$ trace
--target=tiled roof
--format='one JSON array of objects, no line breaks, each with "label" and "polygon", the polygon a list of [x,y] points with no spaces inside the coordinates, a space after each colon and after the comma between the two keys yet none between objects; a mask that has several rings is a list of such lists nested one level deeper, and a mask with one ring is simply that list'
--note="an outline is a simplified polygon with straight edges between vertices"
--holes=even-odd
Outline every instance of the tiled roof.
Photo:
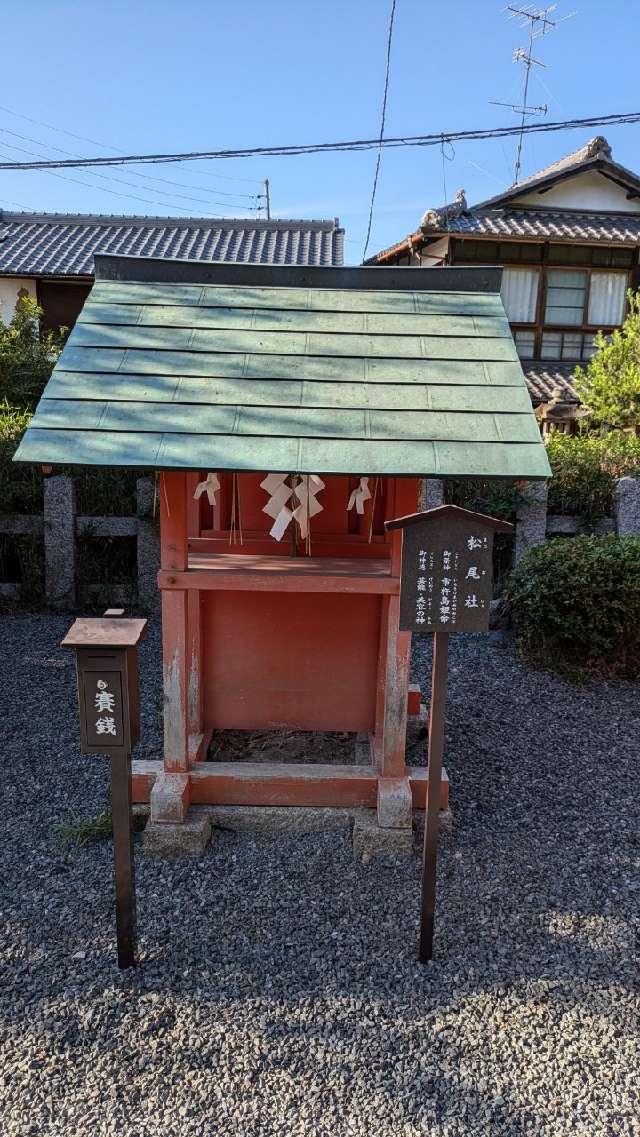
[{"label": "tiled roof", "polygon": [[545,180],[549,177],[561,174],[596,158],[612,161],[612,153],[610,145],[603,136],[597,136],[579,148],[546,167],[530,175],[516,183],[512,183],[508,190],[522,189],[539,180]]},{"label": "tiled roof", "polygon": [[522,360],[521,363],[528,389],[534,405],[549,401],[554,394],[558,394],[563,402],[580,403],[579,398],[571,382],[577,363],[559,363],[552,361]]},{"label": "tiled roof", "polygon": [[210,261],[339,266],[343,264],[343,232],[337,220],[272,220],[12,213],[0,211],[0,275],[41,276],[93,276],[93,253],[103,253]]},{"label": "tiled roof", "polygon": [[485,237],[512,237],[586,241],[636,245],[640,242],[640,214],[626,214],[526,208],[521,209],[507,208],[484,210],[477,208],[449,218],[441,224],[432,223],[423,230],[424,234],[448,232]]},{"label": "tiled roof", "polygon": [[542,191],[560,181],[586,171],[595,171],[603,173],[619,184],[637,192],[640,187],[640,176],[613,160],[611,148],[605,138],[598,136],[582,147],[540,171],[510,186],[503,192],[478,204],[475,208],[479,209],[516,202],[520,195],[536,190]]},{"label": "tiled roof", "polygon": [[422,240],[451,233],[494,238],[524,238],[546,240],[601,242],[636,246],[640,243],[640,213],[589,211],[518,206],[519,196],[537,189],[542,190],[561,180],[587,170],[596,170],[633,191],[634,196],[640,192],[640,176],[613,161],[610,145],[604,137],[598,136],[580,148],[544,169],[509,187],[499,195],[468,208],[463,189],[457,192],[455,201],[440,207],[426,209],[417,232],[368,259],[367,264],[391,263],[398,256],[420,248]]}]

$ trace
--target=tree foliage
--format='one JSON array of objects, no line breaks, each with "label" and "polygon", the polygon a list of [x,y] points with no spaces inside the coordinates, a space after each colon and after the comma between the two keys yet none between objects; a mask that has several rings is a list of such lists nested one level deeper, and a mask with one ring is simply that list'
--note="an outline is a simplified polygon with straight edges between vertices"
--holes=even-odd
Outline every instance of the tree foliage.
[{"label": "tree foliage", "polygon": [[586,434],[572,435],[554,432],[548,440],[547,451],[553,476],[549,484],[548,509],[552,513],[577,515],[587,521],[594,521],[612,513],[615,479],[628,475],[640,476],[640,439],[618,431],[611,431],[604,434]]},{"label": "tree foliage", "polygon": [[51,374],[54,365],[63,346],[66,331],[63,327],[56,332],[41,330],[40,323],[42,311],[33,298],[23,295],[18,300],[14,316],[7,326],[0,319],[0,404],[22,410],[33,410]]},{"label": "tree foliage", "polygon": [[580,398],[591,411],[595,420],[600,424],[617,429],[636,428],[640,425],[640,293],[628,292],[629,311],[621,328],[615,330],[609,339],[600,332],[596,337],[596,352],[589,361],[586,370],[578,367],[575,373],[575,388]]}]

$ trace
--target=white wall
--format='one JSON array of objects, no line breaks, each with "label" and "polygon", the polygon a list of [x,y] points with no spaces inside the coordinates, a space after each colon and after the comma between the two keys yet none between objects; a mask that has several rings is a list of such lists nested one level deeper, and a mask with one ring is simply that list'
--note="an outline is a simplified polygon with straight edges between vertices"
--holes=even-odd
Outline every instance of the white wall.
[{"label": "white wall", "polygon": [[24,288],[31,297],[36,298],[36,279],[13,277],[0,277],[0,318],[5,325],[9,324],[14,314],[19,291]]},{"label": "white wall", "polygon": [[567,179],[542,194],[536,191],[525,193],[512,201],[514,206],[521,204],[548,208],[552,208],[640,213],[640,199],[627,199],[627,191],[598,172],[586,172]]}]

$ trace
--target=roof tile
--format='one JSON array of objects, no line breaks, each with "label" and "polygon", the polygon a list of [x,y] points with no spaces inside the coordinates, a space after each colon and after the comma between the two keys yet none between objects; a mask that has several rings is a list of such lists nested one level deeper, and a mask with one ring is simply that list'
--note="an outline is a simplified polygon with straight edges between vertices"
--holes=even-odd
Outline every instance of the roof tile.
[{"label": "roof tile", "polygon": [[636,245],[640,240],[640,214],[626,214],[526,208],[517,210],[512,208],[485,210],[476,209],[464,212],[448,221],[436,230],[482,237],[514,237],[584,241]]},{"label": "roof tile", "polygon": [[263,263],[339,266],[343,264],[343,232],[337,220],[271,220],[87,215],[8,213],[0,211],[0,275],[39,276],[92,276],[94,271],[93,256],[96,252],[182,259]]},{"label": "roof tile", "polygon": [[564,402],[578,404],[580,400],[572,384],[572,380],[577,363],[557,363],[553,361],[522,360],[522,367],[529,392],[534,405],[547,402],[552,396],[558,392]]}]

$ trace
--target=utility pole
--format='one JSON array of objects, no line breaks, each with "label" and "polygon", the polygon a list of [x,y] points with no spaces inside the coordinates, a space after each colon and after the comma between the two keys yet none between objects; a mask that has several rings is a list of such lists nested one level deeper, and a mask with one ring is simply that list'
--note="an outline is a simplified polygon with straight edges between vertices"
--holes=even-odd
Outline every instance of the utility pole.
[{"label": "utility pole", "polygon": [[264,195],[266,207],[266,212],[267,220],[271,220],[270,198],[270,194],[269,179],[265,177],[264,182],[264,186],[265,190]]}]

